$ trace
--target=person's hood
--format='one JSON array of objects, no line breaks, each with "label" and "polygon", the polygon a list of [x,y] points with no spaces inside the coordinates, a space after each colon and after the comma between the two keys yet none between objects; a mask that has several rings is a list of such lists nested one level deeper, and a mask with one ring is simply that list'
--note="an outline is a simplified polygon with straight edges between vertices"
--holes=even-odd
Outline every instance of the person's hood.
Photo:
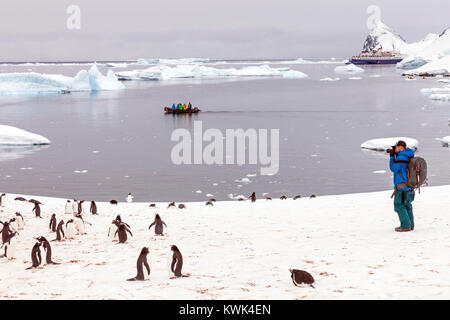
[{"label": "person's hood", "polygon": [[413,150],[409,148],[406,148],[406,149],[397,154],[396,160],[406,160],[408,161],[415,156],[415,154]]}]

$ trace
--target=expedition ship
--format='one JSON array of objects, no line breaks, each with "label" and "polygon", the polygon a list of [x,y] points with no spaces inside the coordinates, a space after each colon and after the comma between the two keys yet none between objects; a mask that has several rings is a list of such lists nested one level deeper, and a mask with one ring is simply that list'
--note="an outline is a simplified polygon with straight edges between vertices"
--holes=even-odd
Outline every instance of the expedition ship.
[{"label": "expedition ship", "polygon": [[379,51],[374,51],[362,52],[357,56],[353,56],[350,58],[348,63],[357,64],[396,64],[404,59],[401,54],[397,52],[385,52],[381,50],[377,50]]}]

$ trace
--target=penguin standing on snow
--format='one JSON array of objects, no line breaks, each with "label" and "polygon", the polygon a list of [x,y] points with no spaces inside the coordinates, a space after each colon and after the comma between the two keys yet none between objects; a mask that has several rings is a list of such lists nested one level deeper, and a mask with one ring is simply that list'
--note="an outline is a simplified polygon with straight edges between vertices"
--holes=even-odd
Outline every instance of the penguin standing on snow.
[{"label": "penguin standing on snow", "polygon": [[17,232],[18,230],[18,226],[17,222],[15,218],[11,218],[9,222],[9,224],[11,232]]},{"label": "penguin standing on snow", "polygon": [[73,239],[75,238],[76,230],[74,225],[74,221],[75,220],[71,219],[66,222],[65,238],[68,239]]},{"label": "penguin standing on snow", "polygon": [[70,200],[67,200],[65,207],[65,214],[73,214],[73,209],[72,204]]},{"label": "penguin standing on snow", "polygon": [[88,222],[85,222],[83,219],[81,214],[77,214],[76,218],[74,219],[75,229],[76,229],[78,234],[81,235],[87,234],[85,232],[85,223],[92,225]]},{"label": "penguin standing on snow", "polygon": [[78,211],[78,202],[75,198],[72,203],[72,212],[74,216]]},{"label": "penguin standing on snow", "polygon": [[97,211],[97,207],[95,201],[91,201],[90,207],[90,211],[92,215],[98,215]]},{"label": "penguin standing on snow", "polygon": [[41,213],[41,209],[40,208],[39,203],[34,203],[34,208],[32,209],[32,213],[34,210],[35,214],[35,217],[40,218],[42,218],[40,214]]},{"label": "penguin standing on snow", "polygon": [[303,270],[291,269],[288,270],[291,272],[291,277],[293,282],[295,286],[299,286],[302,284],[307,284],[314,288],[313,284],[315,281],[311,274]]},{"label": "penguin standing on snow", "polygon": [[3,197],[7,194],[4,193],[3,192],[0,196],[0,207],[3,207],[4,206]]},{"label": "penguin standing on snow", "polygon": [[16,232],[10,233],[8,241],[3,245],[4,247],[4,255],[0,256],[3,257],[9,258],[7,259],[9,260],[13,260],[15,257],[17,243],[17,239],[16,235],[19,234]]},{"label": "penguin standing on snow", "polygon": [[56,239],[52,240],[53,241],[62,241],[64,237],[65,239],[64,228],[64,220],[61,220],[58,225],[56,231],[56,235],[57,233]]},{"label": "penguin standing on snow", "polygon": [[[147,279],[150,275],[150,269],[149,265],[147,261],[147,256],[149,252],[149,248],[145,247],[141,250],[141,252],[137,260],[137,273],[136,277],[129,279],[126,280],[129,281],[143,281]],[[145,269],[144,271],[144,267],[145,265]]]},{"label": "penguin standing on snow", "polygon": [[1,231],[2,240],[2,244],[6,244],[4,243],[8,242],[10,235],[12,232],[9,225],[9,222],[5,221],[6,222],[1,222],[0,220],[0,224],[4,225]]},{"label": "penguin standing on snow", "polygon": [[167,226],[164,221],[163,222],[158,213],[157,215],[156,213],[155,217],[154,222],[150,225],[148,229],[150,229],[154,224],[155,228],[155,234],[158,235],[163,235],[163,229],[165,224],[166,228]]},{"label": "penguin standing on snow", "polygon": [[118,229],[120,222],[116,220],[112,220],[112,222],[109,228],[108,233],[108,237],[113,241],[117,241],[118,239],[117,235],[116,237],[116,232]]},{"label": "penguin standing on snow", "polygon": [[257,193],[253,192],[250,197],[251,201],[251,202],[255,202],[256,200],[256,194]]},{"label": "penguin standing on snow", "polygon": [[31,256],[32,262],[32,266],[26,269],[27,270],[34,268],[36,268],[40,266],[42,260],[40,248],[41,244],[40,242],[36,242],[32,249]]},{"label": "penguin standing on snow", "polygon": [[126,199],[127,203],[132,203],[133,202],[133,198],[134,198],[130,192],[129,194],[128,194]]},{"label": "penguin standing on snow", "polygon": [[78,203],[77,213],[81,215],[83,212],[83,206],[82,208],[84,201],[85,200],[80,200]]},{"label": "penguin standing on snow", "polygon": [[56,232],[57,224],[56,218],[56,214],[52,214],[49,225],[49,229],[53,232]]},{"label": "penguin standing on snow", "polygon": [[181,277],[186,277],[189,275],[184,275],[182,274],[183,258],[181,253],[177,247],[178,246],[172,245],[171,248],[173,254],[171,266],[171,270],[174,275],[176,278]]},{"label": "penguin standing on snow", "polygon": [[134,236],[133,235],[126,225],[122,222],[120,222],[118,228],[115,233],[116,236],[118,233],[119,241],[118,243],[124,243],[126,242],[128,238],[127,236],[127,232],[130,233],[131,236]]},{"label": "penguin standing on snow", "polygon": [[23,230],[24,224],[24,220],[22,215],[18,212],[16,212],[15,214],[16,218],[15,216],[16,222],[17,222],[18,230]]},{"label": "penguin standing on snow", "polygon": [[53,262],[52,259],[52,252],[50,244],[47,240],[46,238],[41,236],[41,237],[36,238],[35,240],[39,241],[40,245],[41,243],[46,253],[46,263],[49,264],[58,264],[60,263]]}]

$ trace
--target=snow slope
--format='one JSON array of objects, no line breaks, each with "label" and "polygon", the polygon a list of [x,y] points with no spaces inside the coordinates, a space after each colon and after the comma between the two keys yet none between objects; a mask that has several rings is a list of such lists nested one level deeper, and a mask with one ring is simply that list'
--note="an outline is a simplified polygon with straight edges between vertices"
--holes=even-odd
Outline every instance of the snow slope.
[{"label": "snow slope", "polygon": [[[48,224],[51,213],[56,213],[58,219],[67,220],[70,215],[63,215],[65,199],[34,197],[45,204],[41,206],[43,219],[33,218],[32,204],[12,200],[16,195],[7,195],[4,199],[5,207],[0,208],[0,219],[4,220],[20,210],[26,221],[25,229],[20,232],[16,259],[10,262],[0,259],[2,274],[0,281],[0,298],[25,299],[450,299],[450,264],[448,257],[450,238],[448,213],[450,186],[423,188],[415,201],[416,231],[396,234],[393,229],[400,223],[392,208],[391,191],[310,198],[266,201],[257,199],[256,203],[233,201],[215,203],[214,208],[200,203],[186,203],[186,209],[166,209],[167,203],[158,203],[156,208],[150,208],[147,203],[120,204],[115,206],[99,202],[99,216],[85,216],[92,225],[86,227],[87,234],[70,241],[52,242],[53,260],[62,264],[45,266],[41,269],[25,270],[30,264],[30,252],[34,242],[33,237],[42,235],[51,241],[56,235],[48,233]],[[134,235],[127,244],[112,243],[107,236],[107,231],[113,217],[119,213],[129,225]],[[143,245],[150,248],[151,268],[150,281],[128,282],[124,280],[136,275],[136,260]],[[169,279],[168,265],[170,255],[169,246],[176,243],[184,257],[183,272],[192,274],[189,278]],[[290,278],[289,268],[308,270],[316,280],[315,288],[294,286]],[[153,220],[156,211],[168,225],[164,237],[155,237],[147,228]]]},{"label": "snow slope", "polygon": [[436,34],[428,34],[423,40],[416,42],[412,43],[408,43],[398,34],[392,29],[385,24],[379,19],[375,24],[374,28],[370,32],[365,41],[362,51],[377,51],[381,49],[384,51],[397,51],[403,54],[413,54],[421,50],[426,47],[439,36]]},{"label": "snow slope", "polygon": [[164,80],[186,78],[208,78],[210,79],[228,77],[274,77],[297,78],[305,78],[308,76],[302,72],[286,68],[273,68],[267,65],[255,66],[249,66],[237,69],[235,68],[228,68],[220,69],[197,64],[190,64],[186,65],[177,65],[175,66],[159,65],[144,69],[118,72],[117,75],[120,80]]},{"label": "snow slope", "polygon": [[41,145],[45,145],[50,144],[50,141],[46,138],[42,136],[14,127],[5,125],[0,125],[0,146],[4,147],[5,146],[20,146]]},{"label": "snow slope", "polygon": [[103,76],[95,64],[88,70],[81,70],[74,78],[66,76],[54,74],[42,74],[33,72],[19,73],[0,73],[0,94],[31,94],[54,93],[62,93],[76,91],[89,91],[112,90],[119,90],[125,88],[123,84],[118,81],[113,71],[108,70],[107,76]]}]

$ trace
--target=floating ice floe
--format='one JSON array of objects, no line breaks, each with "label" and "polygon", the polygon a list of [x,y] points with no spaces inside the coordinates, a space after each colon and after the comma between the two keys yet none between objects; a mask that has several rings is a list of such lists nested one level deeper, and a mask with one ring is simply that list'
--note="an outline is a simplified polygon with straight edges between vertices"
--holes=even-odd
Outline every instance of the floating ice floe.
[{"label": "floating ice floe", "polygon": [[186,78],[210,78],[210,79],[226,77],[275,77],[294,78],[298,79],[303,78],[307,78],[308,76],[300,71],[292,70],[288,68],[273,68],[267,65],[255,66],[249,66],[237,69],[235,68],[224,68],[224,69],[209,67],[202,65],[194,64],[192,65],[178,65],[174,66],[162,65],[158,65],[145,69],[118,72],[117,75],[120,80],[164,80]]},{"label": "floating ice floe", "polygon": [[245,177],[246,178],[243,178],[239,180],[235,180],[235,182],[248,184],[252,182],[251,181],[249,178]]},{"label": "floating ice floe", "polygon": [[349,64],[344,66],[339,66],[335,67],[334,71],[337,73],[361,73],[365,70],[353,64]]},{"label": "floating ice floe", "polygon": [[435,139],[441,142],[443,147],[449,147],[450,143],[450,136],[446,136],[442,138],[437,138]]},{"label": "floating ice floe", "polygon": [[341,79],[337,77],[334,78],[328,77],[320,79],[320,81],[338,81]]},{"label": "floating ice floe", "polygon": [[386,170],[376,170],[378,171],[373,171],[374,174],[382,174],[386,173]]},{"label": "floating ice floe", "polygon": [[444,87],[438,88],[425,88],[421,89],[421,93],[426,96],[431,100],[450,101],[450,89],[449,85]]},{"label": "floating ice floe", "polygon": [[361,77],[350,77],[347,79],[354,80],[360,80],[363,78]]},{"label": "floating ice floe", "polygon": [[0,146],[25,146],[42,145],[46,145],[50,144],[50,140],[44,137],[15,127],[4,125],[0,125]]},{"label": "floating ice floe", "polygon": [[239,195],[235,196],[231,193],[227,196],[231,199],[234,200],[238,200],[242,199],[244,200],[248,198],[243,195]]},{"label": "floating ice floe", "polygon": [[391,148],[394,145],[400,140],[402,140],[406,142],[408,148],[410,148],[414,150],[417,150],[419,143],[416,139],[405,137],[392,137],[388,138],[382,138],[369,140],[361,144],[361,149],[366,149],[378,151],[384,151]]},{"label": "floating ice floe", "polygon": [[125,89],[124,85],[119,81],[112,70],[108,70],[107,76],[103,76],[95,64],[88,70],[81,70],[75,77],[71,77],[55,74],[44,74],[32,72],[18,73],[0,73],[0,94],[31,94],[54,93],[65,93],[75,91],[89,91],[114,90]]}]

